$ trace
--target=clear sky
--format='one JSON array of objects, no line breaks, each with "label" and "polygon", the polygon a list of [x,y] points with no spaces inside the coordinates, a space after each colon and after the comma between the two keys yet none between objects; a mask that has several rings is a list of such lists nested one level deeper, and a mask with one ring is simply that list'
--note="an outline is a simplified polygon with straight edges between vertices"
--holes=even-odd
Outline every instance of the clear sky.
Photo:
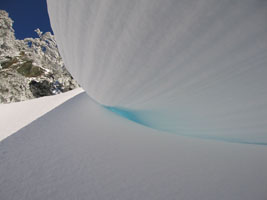
[{"label": "clear sky", "polygon": [[27,37],[38,37],[38,35],[33,31],[38,28],[43,32],[48,32],[46,31],[52,32],[48,15],[47,9],[46,0],[0,0],[0,9],[5,10],[9,13],[9,15],[13,20],[14,22],[13,27],[15,31],[15,35],[17,39],[23,39]]}]

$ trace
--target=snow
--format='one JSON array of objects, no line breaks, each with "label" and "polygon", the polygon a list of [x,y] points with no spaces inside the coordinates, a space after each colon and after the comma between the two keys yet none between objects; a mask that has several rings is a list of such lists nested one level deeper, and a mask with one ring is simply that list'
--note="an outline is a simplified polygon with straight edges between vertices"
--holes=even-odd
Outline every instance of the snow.
[{"label": "snow", "polygon": [[66,66],[90,96],[85,93],[77,95],[4,140],[0,144],[0,197],[6,200],[21,200],[72,199],[87,200],[101,199],[131,200],[135,199],[172,200],[176,199],[189,200],[267,200],[267,148],[263,145],[242,144],[245,143],[266,144],[267,117],[266,40],[266,2],[257,0],[218,1],[202,0],[177,1],[167,0],[106,0],[101,1],[85,0],[48,0],[49,15],[59,50]]},{"label": "snow", "polygon": [[69,99],[75,96],[83,91],[80,87],[71,91],[53,96],[44,97],[25,101],[15,103],[5,104],[0,104],[0,141],[4,139],[30,123],[48,112],[56,107],[60,105]]},{"label": "snow", "polygon": [[48,0],[48,10],[52,26],[59,49],[67,68],[79,83],[95,101],[121,113],[121,111],[132,111],[126,115],[136,116],[142,124],[146,124],[153,128],[177,134],[241,143],[267,144],[267,41],[267,30],[266,21],[267,5],[265,1],[255,0],[220,1],[202,0],[177,1],[169,0],[114,0],[104,1],[82,0],[75,1],[55,0]]},{"label": "snow", "polygon": [[266,146],[237,144],[188,138],[154,130],[130,121],[114,114],[108,110],[97,104],[84,93],[72,98],[0,143],[0,198],[6,200],[37,200],[58,199],[71,200],[75,199],[84,200],[97,200],[102,199],[109,200],[133,200],[137,199],[170,200],[174,199],[193,200],[267,200],[267,150]]}]

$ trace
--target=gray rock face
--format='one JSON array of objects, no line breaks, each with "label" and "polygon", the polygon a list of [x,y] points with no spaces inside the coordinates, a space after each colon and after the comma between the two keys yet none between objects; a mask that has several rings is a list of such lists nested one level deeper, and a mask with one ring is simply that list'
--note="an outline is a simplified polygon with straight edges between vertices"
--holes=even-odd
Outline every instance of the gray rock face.
[{"label": "gray rock face", "polygon": [[71,90],[79,86],[66,69],[57,48],[57,46],[53,35],[49,32],[43,34],[39,29],[35,30],[39,37],[40,38],[26,38],[23,40],[17,40],[14,35],[13,22],[6,11],[0,9],[0,87],[0,103],[5,103],[16,102],[43,96],[53,95]]},{"label": "gray rock face", "polygon": [[46,80],[38,82],[34,80],[33,80],[29,83],[30,87],[30,91],[32,92],[33,96],[39,98],[37,97],[48,96],[53,95],[53,84],[49,82]]}]

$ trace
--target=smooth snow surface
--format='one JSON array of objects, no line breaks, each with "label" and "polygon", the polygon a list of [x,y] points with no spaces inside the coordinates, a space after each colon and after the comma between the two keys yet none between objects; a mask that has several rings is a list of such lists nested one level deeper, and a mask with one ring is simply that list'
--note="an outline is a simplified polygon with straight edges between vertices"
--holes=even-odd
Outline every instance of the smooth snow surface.
[{"label": "smooth snow surface", "polygon": [[36,99],[15,103],[5,104],[0,104],[0,141],[22,128],[46,113],[53,109],[67,100],[80,93],[83,91],[80,87],[76,89],[68,92],[53,96],[44,97]]},{"label": "smooth snow surface", "polygon": [[153,128],[178,134],[240,143],[267,144],[267,11],[267,1],[259,0],[176,0],[103,0],[99,1],[91,0],[48,0],[48,9],[52,26],[60,52],[67,67],[71,73],[93,99],[119,114],[127,118]]},{"label": "smooth snow surface", "polygon": [[231,200],[267,200],[267,147],[258,145],[246,145],[188,138],[157,131],[137,124],[113,114],[113,113],[92,101],[86,94],[81,93],[1,142],[0,147],[0,199],[7,200],[95,200]]}]

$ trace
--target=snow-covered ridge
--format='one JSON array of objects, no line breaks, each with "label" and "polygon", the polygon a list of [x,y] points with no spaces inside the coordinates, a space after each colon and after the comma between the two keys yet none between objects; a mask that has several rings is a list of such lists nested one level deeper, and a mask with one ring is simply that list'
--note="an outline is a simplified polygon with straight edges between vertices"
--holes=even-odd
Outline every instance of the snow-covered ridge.
[{"label": "snow-covered ridge", "polygon": [[0,104],[0,143],[4,139],[16,132],[20,129],[29,124],[53,109],[62,104],[69,99],[84,91],[80,88],[76,88],[76,89],[63,93],[57,95],[42,97],[44,98],[30,99],[32,100],[18,102],[7,104]]}]

